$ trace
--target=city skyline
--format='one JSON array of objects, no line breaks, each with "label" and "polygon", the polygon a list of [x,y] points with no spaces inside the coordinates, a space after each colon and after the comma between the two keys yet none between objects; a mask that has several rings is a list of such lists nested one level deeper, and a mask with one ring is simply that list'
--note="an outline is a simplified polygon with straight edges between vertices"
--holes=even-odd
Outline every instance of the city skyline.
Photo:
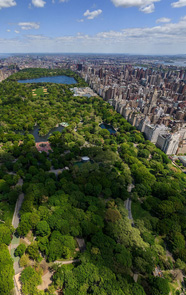
[{"label": "city skyline", "polygon": [[100,3],[97,1],[92,1],[64,0],[53,0],[49,1],[39,0],[30,0],[23,3],[19,0],[0,0],[0,48],[1,53],[36,53],[40,52],[47,53],[109,53],[150,54],[184,54],[186,49],[186,13],[183,12],[186,7],[186,0],[181,0],[177,1],[173,0],[104,0]]}]

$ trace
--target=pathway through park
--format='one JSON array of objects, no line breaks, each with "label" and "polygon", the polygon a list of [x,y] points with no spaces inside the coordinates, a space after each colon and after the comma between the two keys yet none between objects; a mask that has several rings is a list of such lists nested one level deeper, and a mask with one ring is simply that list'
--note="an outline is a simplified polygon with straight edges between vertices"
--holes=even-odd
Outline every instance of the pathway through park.
[{"label": "pathway through park", "polygon": [[[132,221],[132,225],[134,225],[134,221],[133,220],[131,207],[132,203],[131,198],[128,198],[124,203],[125,207],[128,211],[128,218]],[[129,185],[128,186],[127,190],[130,194],[132,190],[135,186],[133,184],[131,184]]]},{"label": "pathway through park", "polygon": [[[20,238],[19,238],[14,234],[13,233],[13,238],[9,247],[10,252],[11,256],[14,261],[14,266],[15,276],[18,274],[22,271],[22,268],[20,268],[19,263],[19,257],[15,257],[14,254],[15,250],[19,244],[20,242]],[[24,199],[24,195],[22,192],[19,196],[17,201],[16,204],[12,221],[12,225],[15,229],[18,227],[19,223],[19,212]],[[15,291],[16,295],[20,295],[21,294],[17,285],[15,281],[15,277],[14,278]],[[22,186],[23,182],[22,178],[21,180],[20,178],[17,185]]]}]

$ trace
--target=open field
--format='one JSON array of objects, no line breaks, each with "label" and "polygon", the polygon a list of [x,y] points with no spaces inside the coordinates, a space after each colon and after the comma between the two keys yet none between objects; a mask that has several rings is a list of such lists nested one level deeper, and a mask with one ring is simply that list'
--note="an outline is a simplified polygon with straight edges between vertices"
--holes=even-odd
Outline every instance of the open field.
[{"label": "open field", "polygon": [[47,89],[43,87],[39,87],[41,88],[33,89],[32,91],[32,95],[35,97],[42,96],[40,95],[48,94],[47,91]]}]

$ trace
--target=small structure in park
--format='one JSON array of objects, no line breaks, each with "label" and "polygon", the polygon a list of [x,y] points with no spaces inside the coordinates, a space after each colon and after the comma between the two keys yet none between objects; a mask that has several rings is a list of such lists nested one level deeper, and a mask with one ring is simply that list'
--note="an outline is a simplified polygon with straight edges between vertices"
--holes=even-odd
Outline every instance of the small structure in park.
[{"label": "small structure in park", "polygon": [[83,238],[76,238],[77,243],[80,251],[82,253],[86,250],[86,246],[85,241]]},{"label": "small structure in park", "polygon": [[85,156],[81,158],[82,162],[86,162],[90,161],[90,158],[86,156]]},{"label": "small structure in park", "polygon": [[58,124],[63,127],[68,127],[70,125],[68,123],[64,122]]},{"label": "small structure in park", "polygon": [[39,152],[43,152],[43,151],[47,153],[49,153],[50,149],[52,152],[52,149],[49,142],[37,142],[36,145],[36,147]]},{"label": "small structure in park", "polygon": [[76,162],[73,164],[79,167],[80,167],[84,164],[89,162],[90,163],[92,164],[93,162],[94,161],[90,160],[90,158],[86,156],[82,157],[81,156],[81,161]]}]

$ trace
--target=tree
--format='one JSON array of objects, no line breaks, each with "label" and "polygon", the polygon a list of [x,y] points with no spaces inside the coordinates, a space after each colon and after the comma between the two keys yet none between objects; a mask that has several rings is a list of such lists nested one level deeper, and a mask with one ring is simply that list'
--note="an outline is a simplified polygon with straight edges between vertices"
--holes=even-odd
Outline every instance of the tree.
[{"label": "tree", "polygon": [[39,249],[38,246],[37,242],[34,242],[30,244],[27,248],[26,253],[28,253],[29,257],[34,260],[39,261],[40,259]]},{"label": "tree", "polygon": [[136,283],[131,285],[131,289],[132,295],[145,295],[146,294],[142,286]]},{"label": "tree", "polygon": [[108,208],[105,215],[105,219],[108,221],[115,222],[120,219],[121,219],[121,216],[120,212],[116,209],[109,208],[109,210]]},{"label": "tree", "polygon": [[117,246],[115,248],[116,255],[115,255],[117,262],[124,266],[125,267],[130,268],[132,265],[132,258],[131,254],[123,245],[117,244]]},{"label": "tree", "polygon": [[24,269],[21,274],[20,280],[22,284],[22,291],[24,295],[34,295],[38,293],[35,293],[37,289],[35,288],[42,282],[41,277],[31,266],[29,266]]},{"label": "tree", "polygon": [[30,260],[29,261],[29,256],[24,254],[23,255],[20,259],[19,263],[21,267],[25,267],[29,266]]},{"label": "tree", "polygon": [[10,189],[9,186],[5,180],[1,179],[0,180],[0,193],[5,193],[9,192]]},{"label": "tree", "polygon": [[46,236],[50,234],[50,228],[47,222],[45,221],[41,221],[37,224],[36,231],[36,235],[42,236]]},{"label": "tree", "polygon": [[162,216],[167,217],[171,215],[175,212],[175,207],[173,202],[168,200],[165,200],[163,201],[158,205],[157,210],[160,216]]},{"label": "tree", "polygon": [[32,212],[29,218],[29,220],[31,224],[32,228],[35,228],[38,223],[39,223],[40,219],[40,217],[38,213],[37,212],[33,212],[33,214]]},{"label": "tree", "polygon": [[19,236],[26,236],[28,232],[29,232],[31,228],[31,223],[30,225],[29,221],[24,221],[24,220],[20,222],[18,228],[17,227],[17,232]]},{"label": "tree", "polygon": [[168,295],[170,291],[170,289],[169,284],[167,279],[165,279],[158,277],[151,277],[149,281],[150,281],[151,290],[151,294],[154,295]]},{"label": "tree", "polygon": [[138,152],[138,157],[147,158],[149,158],[150,152],[146,149],[140,149]]},{"label": "tree", "polygon": [[17,256],[22,257],[26,250],[26,246],[24,244],[20,244],[15,250],[14,254],[17,258]]},{"label": "tree", "polygon": [[14,286],[13,279],[14,272],[13,265],[13,261],[9,253],[8,248],[5,244],[1,244],[0,247],[0,272],[1,276],[0,281],[0,294],[7,295],[9,295]]},{"label": "tree", "polygon": [[10,244],[11,240],[11,234],[12,234],[10,229],[6,226],[4,225],[0,225],[0,244],[4,244],[3,243],[7,245],[8,246]]},{"label": "tree", "polygon": [[176,253],[185,248],[185,240],[183,235],[179,232],[174,232],[170,237],[171,241],[171,245],[173,252],[175,252]]}]

